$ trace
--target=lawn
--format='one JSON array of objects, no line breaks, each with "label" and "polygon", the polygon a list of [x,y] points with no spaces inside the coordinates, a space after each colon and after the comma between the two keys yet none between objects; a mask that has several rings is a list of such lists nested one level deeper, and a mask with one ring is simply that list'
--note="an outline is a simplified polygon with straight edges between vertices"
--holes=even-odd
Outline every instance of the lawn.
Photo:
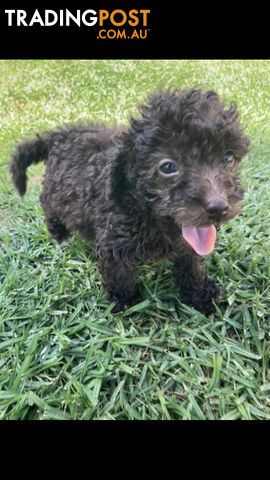
[{"label": "lawn", "polygon": [[[270,419],[270,327],[269,252],[270,216],[270,61],[201,61],[107,60],[85,61],[1,60],[0,65],[0,289],[0,419],[107,419],[111,420],[142,419]],[[210,276],[216,279],[222,291],[222,302],[214,314],[206,316],[183,304],[171,276],[171,265],[166,262],[139,266],[136,271],[144,302],[122,313],[113,314],[103,295],[100,277],[91,247],[75,236],[62,249],[52,240],[47,231],[38,199],[44,169],[43,163],[29,168],[28,190],[22,202],[10,182],[7,167],[11,153],[16,143],[39,132],[67,122],[90,119],[110,125],[116,122],[124,125],[148,92],[170,85],[184,87],[199,86],[216,90],[224,100],[236,100],[242,115],[242,121],[251,138],[252,150],[243,162],[241,170],[242,183],[246,190],[243,205],[243,214],[221,228],[217,248],[206,259]]]}]

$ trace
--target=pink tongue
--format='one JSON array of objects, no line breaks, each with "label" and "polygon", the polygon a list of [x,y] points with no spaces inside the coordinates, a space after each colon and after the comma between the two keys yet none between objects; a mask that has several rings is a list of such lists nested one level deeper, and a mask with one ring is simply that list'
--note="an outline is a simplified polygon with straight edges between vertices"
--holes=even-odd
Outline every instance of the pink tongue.
[{"label": "pink tongue", "polygon": [[213,224],[209,227],[192,227],[182,226],[182,234],[187,243],[200,255],[206,255],[212,252],[214,248],[215,244],[216,236],[216,230]]}]

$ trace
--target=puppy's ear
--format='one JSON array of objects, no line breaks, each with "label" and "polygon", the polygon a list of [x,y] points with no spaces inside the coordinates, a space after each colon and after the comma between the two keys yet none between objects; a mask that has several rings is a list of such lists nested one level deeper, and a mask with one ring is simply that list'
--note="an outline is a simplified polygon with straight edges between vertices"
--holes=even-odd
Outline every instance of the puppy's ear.
[{"label": "puppy's ear", "polygon": [[128,180],[126,174],[127,159],[125,154],[122,152],[120,152],[115,160],[115,164],[112,170],[111,187],[111,197],[115,202],[119,204],[123,204],[124,198],[128,189]]}]

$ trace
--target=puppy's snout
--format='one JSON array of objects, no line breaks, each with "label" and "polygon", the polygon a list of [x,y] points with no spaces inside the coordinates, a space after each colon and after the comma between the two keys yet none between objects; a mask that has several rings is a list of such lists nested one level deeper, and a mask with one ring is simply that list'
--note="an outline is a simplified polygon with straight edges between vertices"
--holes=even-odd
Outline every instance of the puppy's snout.
[{"label": "puppy's snout", "polygon": [[204,207],[207,214],[209,218],[225,216],[228,213],[229,207],[228,203],[225,200],[216,198],[218,199],[211,199]]}]

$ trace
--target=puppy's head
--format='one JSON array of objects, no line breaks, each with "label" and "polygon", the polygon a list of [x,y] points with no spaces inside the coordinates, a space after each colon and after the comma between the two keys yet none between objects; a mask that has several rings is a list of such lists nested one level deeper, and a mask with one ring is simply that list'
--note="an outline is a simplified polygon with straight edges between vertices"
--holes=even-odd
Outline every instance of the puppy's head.
[{"label": "puppy's head", "polygon": [[212,91],[203,92],[199,90],[181,91],[176,89],[162,92],[150,96],[148,104],[140,107],[141,118],[133,119],[125,135],[126,156],[121,171],[125,171],[125,182],[138,208],[154,217],[171,217],[182,230],[182,235],[194,250],[203,255],[211,251],[215,237],[215,227],[234,217],[241,211],[240,202],[243,195],[237,172],[240,161],[249,149],[249,141],[239,123],[236,106],[233,102],[227,106],[221,102],[217,94]]}]

